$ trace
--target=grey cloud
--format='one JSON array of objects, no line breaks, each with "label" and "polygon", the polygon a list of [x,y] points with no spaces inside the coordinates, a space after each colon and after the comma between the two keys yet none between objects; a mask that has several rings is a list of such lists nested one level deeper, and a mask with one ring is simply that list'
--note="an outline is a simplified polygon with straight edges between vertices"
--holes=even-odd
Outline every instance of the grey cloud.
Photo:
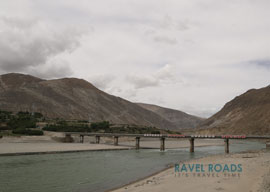
[{"label": "grey cloud", "polygon": [[178,42],[176,38],[172,38],[164,36],[156,36],[154,39],[154,41],[158,42],[165,43],[173,45],[177,44]]},{"label": "grey cloud", "polygon": [[132,99],[136,97],[137,95],[137,90],[135,89],[126,88],[128,89],[121,89],[123,88],[116,85],[106,89],[106,93],[107,92],[110,94],[117,96],[121,95],[121,97]]},{"label": "grey cloud", "polygon": [[190,29],[190,23],[186,20],[182,21],[181,21],[177,23],[176,28],[177,29],[181,31],[184,31]]},{"label": "grey cloud", "polygon": [[174,67],[172,65],[168,64],[165,65],[157,71],[154,75],[155,77],[160,79],[161,80],[175,80],[174,78],[175,74],[173,73],[174,69]]},{"label": "grey cloud", "polygon": [[146,75],[142,76],[135,75],[131,76],[128,76],[127,79],[129,82],[133,84],[136,89],[144,88],[149,87],[155,87],[159,86],[163,83],[170,82],[176,82],[174,77],[172,65],[167,64],[154,73],[147,76]]},{"label": "grey cloud", "polygon": [[73,75],[73,72],[69,64],[64,60],[59,60],[55,61],[51,61],[51,62],[49,65],[43,66],[36,68],[32,68],[27,71],[32,75],[42,78],[46,79],[59,78],[67,77]]},{"label": "grey cloud", "polygon": [[[185,31],[190,29],[191,23],[189,20],[185,19],[181,19],[179,20],[174,18],[169,15],[165,15],[163,19],[157,27],[153,30],[147,30],[146,33],[148,35],[155,35],[154,37],[154,41],[157,42],[164,43],[172,45],[178,44],[178,40],[177,39],[178,35],[176,36],[176,33],[177,35],[179,31]],[[158,35],[156,34],[158,31]]]},{"label": "grey cloud", "polygon": [[165,29],[172,29],[181,31],[185,31],[189,29],[190,29],[190,22],[186,19],[180,20],[176,20],[172,17],[169,15],[165,15],[163,21],[162,21],[160,26]]},{"label": "grey cloud", "polygon": [[131,99],[137,96],[137,91],[133,89],[128,89],[126,90],[125,90],[123,94],[124,96],[124,97],[128,98],[132,98]]},{"label": "grey cloud", "polygon": [[36,20],[27,20],[25,19],[1,17],[0,20],[0,25],[1,29],[0,34],[1,35],[0,42],[0,69],[7,72],[16,71],[27,72],[31,71],[35,67],[39,67],[46,64],[48,60],[62,53],[71,52],[80,45],[79,44],[78,38],[81,34],[76,31],[71,29],[56,30],[57,26],[50,26],[40,22]]},{"label": "grey cloud", "polygon": [[106,91],[109,93],[113,94],[118,95],[123,92],[122,88],[117,86],[113,86],[109,88],[108,87]]},{"label": "grey cloud", "polygon": [[[96,81],[97,86],[104,88],[111,93],[129,99],[140,101],[152,101],[158,105],[159,100],[153,100],[152,96],[157,95],[165,100],[164,106],[169,106],[205,116],[212,113],[211,108],[219,108],[241,91],[254,87],[258,88],[269,84],[269,79],[270,19],[270,13],[268,9],[270,1],[264,0],[259,2],[250,0],[222,1],[205,0],[203,7],[199,1],[169,1],[165,4],[162,0],[148,1],[106,1],[106,7],[103,1],[93,0],[79,3],[75,0],[35,1],[12,0],[12,1],[0,1],[0,15],[5,15],[6,19],[0,16],[0,71],[29,72],[46,78],[50,76],[69,76],[74,69],[74,76],[86,79],[97,74],[113,74],[118,78],[112,82],[102,79]],[[87,37],[80,38],[80,34],[69,28],[70,24],[77,28],[95,26],[95,32]],[[174,64],[175,69],[161,70],[156,69],[159,63],[167,63]],[[55,58],[63,58],[68,62],[50,61]],[[78,37],[81,44],[78,50]],[[173,42],[177,40],[178,44],[168,44]],[[156,36],[159,42],[153,40]],[[66,53],[75,49],[71,54]],[[183,103],[188,106],[182,108]],[[181,78],[185,81],[180,83]],[[121,91],[116,88],[121,87]],[[194,109],[190,109],[193,105]],[[126,78],[131,73],[130,77]]]},{"label": "grey cloud", "polygon": [[270,69],[270,60],[264,59],[266,60],[258,60],[250,61],[249,63],[253,65],[267,69]]},{"label": "grey cloud", "polygon": [[38,23],[38,21],[34,19],[28,20],[30,19],[26,20],[25,18],[25,20],[17,18],[11,17],[1,17],[0,19],[4,24],[8,24],[10,28],[11,27],[12,28],[25,29],[29,28]]},{"label": "grey cloud", "polygon": [[184,111],[189,114],[204,118],[208,118],[210,117],[217,112],[218,112],[218,109],[208,108],[207,109],[205,108],[206,109],[196,108],[190,109],[190,105],[189,107],[183,108],[183,112]]},{"label": "grey cloud", "polygon": [[166,29],[169,28],[173,27],[174,25],[174,23],[172,17],[167,14],[168,15],[165,15],[162,22],[161,23],[161,27]]},{"label": "grey cloud", "polygon": [[90,77],[89,80],[93,85],[100,89],[105,90],[108,88],[109,88],[110,83],[115,79],[115,76],[108,74],[106,75],[98,75]]},{"label": "grey cloud", "polygon": [[127,80],[131,83],[133,84],[136,89],[149,87],[153,87],[158,86],[160,82],[159,81],[158,79],[152,77],[140,76],[131,76],[127,77]]}]

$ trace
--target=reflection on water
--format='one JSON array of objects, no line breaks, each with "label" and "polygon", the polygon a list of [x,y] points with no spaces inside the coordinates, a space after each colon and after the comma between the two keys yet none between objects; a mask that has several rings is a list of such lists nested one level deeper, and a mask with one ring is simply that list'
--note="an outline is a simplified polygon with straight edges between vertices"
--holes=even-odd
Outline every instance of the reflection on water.
[{"label": "reflection on water", "polygon": [[[75,153],[39,155],[0,157],[0,191],[7,192],[85,192],[102,191],[125,184],[163,169],[170,164],[194,158],[198,158],[212,154],[224,153],[224,146],[209,146],[207,147],[195,147],[195,153],[190,153],[187,148],[167,150],[161,153],[158,149],[132,150],[83,152]],[[230,152],[236,152],[251,150],[261,149],[266,146],[260,143],[248,141],[244,141],[239,143],[234,143],[230,145]]]}]

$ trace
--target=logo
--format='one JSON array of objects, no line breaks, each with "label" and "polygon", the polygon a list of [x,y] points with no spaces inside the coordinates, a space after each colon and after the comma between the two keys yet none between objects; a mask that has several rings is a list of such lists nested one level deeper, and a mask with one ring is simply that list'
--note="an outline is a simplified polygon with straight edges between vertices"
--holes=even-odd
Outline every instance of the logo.
[{"label": "logo", "polygon": [[243,171],[242,164],[175,164],[175,170],[174,168],[175,176],[180,177],[201,177],[205,178],[214,177],[225,177],[236,178],[240,178],[242,171]]}]

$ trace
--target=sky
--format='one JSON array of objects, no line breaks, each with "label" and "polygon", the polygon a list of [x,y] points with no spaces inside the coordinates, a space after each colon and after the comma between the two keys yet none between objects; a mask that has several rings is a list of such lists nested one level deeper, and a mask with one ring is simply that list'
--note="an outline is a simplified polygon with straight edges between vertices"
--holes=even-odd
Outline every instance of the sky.
[{"label": "sky", "polygon": [[47,79],[70,77],[82,78],[90,82],[100,89],[110,94],[135,102],[149,103],[180,110],[197,116],[208,117],[220,110],[228,101],[252,88],[261,88],[269,85],[270,75],[270,0],[264,0],[157,0],[56,0],[52,1],[40,0],[2,0],[0,4],[0,74],[15,72],[28,74]]}]

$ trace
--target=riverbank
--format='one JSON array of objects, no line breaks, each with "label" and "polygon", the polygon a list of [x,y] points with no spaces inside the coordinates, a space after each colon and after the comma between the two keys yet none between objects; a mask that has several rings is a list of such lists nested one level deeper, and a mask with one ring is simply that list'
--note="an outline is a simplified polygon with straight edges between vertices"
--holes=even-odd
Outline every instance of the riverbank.
[{"label": "riverbank", "polygon": [[270,150],[263,150],[261,151],[245,152],[241,153],[222,155],[218,155],[210,156],[185,162],[187,164],[226,164],[242,164],[243,172],[238,177],[226,176],[221,174],[209,177],[207,176],[195,176],[191,174],[188,176],[175,174],[174,168],[170,168],[166,170],[134,183],[112,191],[115,192],[147,192],[151,191],[160,192],[166,191],[171,192],[185,191],[196,192],[204,191],[211,192],[223,191],[230,192],[270,192]]},{"label": "riverbank", "polygon": [[105,144],[101,144],[79,143],[64,143],[58,142],[54,140],[48,136],[22,136],[20,137],[3,137],[0,141],[0,156],[19,155],[45,154],[56,153],[68,153],[75,152],[92,151],[115,150],[125,150],[130,149],[130,147],[122,146],[117,146]]}]

